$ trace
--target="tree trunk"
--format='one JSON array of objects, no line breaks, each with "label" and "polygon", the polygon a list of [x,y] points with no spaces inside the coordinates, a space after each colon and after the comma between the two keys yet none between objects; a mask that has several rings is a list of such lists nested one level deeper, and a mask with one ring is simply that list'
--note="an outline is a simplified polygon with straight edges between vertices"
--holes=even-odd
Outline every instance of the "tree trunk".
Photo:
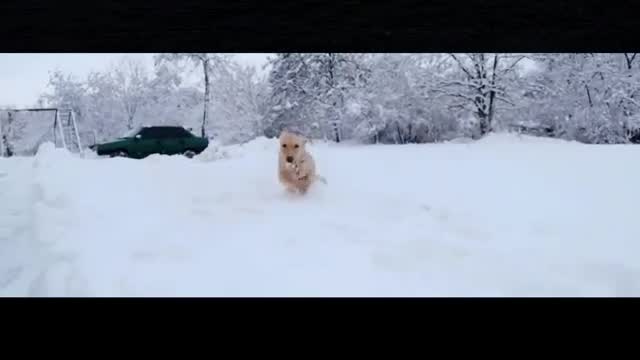
[{"label": "tree trunk", "polygon": [[4,134],[3,137],[5,152],[5,156],[8,157],[12,157],[13,155],[12,147],[11,146],[9,142],[8,138],[6,134]]},{"label": "tree trunk", "polygon": [[208,118],[209,98],[209,77],[208,60],[204,60],[203,63],[204,79],[205,85],[204,100],[204,104],[203,117],[201,129],[201,136],[205,138],[206,134],[205,128],[207,123]]},{"label": "tree trunk", "polygon": [[11,132],[12,123],[13,123],[12,113],[8,112],[6,127],[2,133],[1,132],[1,137],[3,152],[0,156],[2,156],[11,157],[13,154],[12,147],[10,143],[9,136]]},{"label": "tree trunk", "polygon": [[340,141],[340,135],[339,126],[338,122],[334,121],[333,122],[334,138],[337,143],[341,142]]},{"label": "tree trunk", "polygon": [[329,100],[332,106],[330,110],[330,117],[332,124],[334,135],[334,139],[338,144],[342,138],[340,136],[338,116],[336,108],[338,106],[336,97],[335,92],[335,81],[334,77],[335,65],[335,57],[333,53],[328,53],[329,62],[328,60],[329,83],[328,81],[329,90],[331,93]]},{"label": "tree trunk", "polygon": [[588,85],[585,84],[585,87],[588,98],[590,108],[591,107],[593,107],[592,99],[590,93],[590,91]]},{"label": "tree trunk", "polygon": [[481,138],[485,136],[489,131],[488,132],[489,127],[488,120],[488,115],[484,113],[480,113],[479,116],[479,135],[478,133],[479,138]]},{"label": "tree trunk", "polygon": [[632,64],[637,54],[638,53],[635,53],[630,57],[628,53],[624,53],[625,58],[627,65],[628,70],[631,70],[632,68]]},{"label": "tree trunk", "polygon": [[490,133],[493,129],[494,108],[495,100],[495,95],[496,73],[498,61],[498,55],[494,55],[493,69],[492,71],[491,88],[489,94],[489,102],[487,120],[487,127],[486,131]]},{"label": "tree trunk", "polygon": [[402,134],[401,126],[400,126],[399,122],[396,121],[396,125],[397,139],[399,140],[397,140],[400,144],[404,144],[404,138]]}]

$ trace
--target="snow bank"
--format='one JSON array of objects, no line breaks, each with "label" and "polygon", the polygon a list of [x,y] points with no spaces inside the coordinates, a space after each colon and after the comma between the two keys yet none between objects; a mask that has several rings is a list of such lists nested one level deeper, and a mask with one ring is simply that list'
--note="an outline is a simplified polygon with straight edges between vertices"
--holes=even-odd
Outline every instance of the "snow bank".
[{"label": "snow bank", "polygon": [[572,141],[561,139],[546,137],[541,137],[522,134],[511,132],[493,132],[474,142],[477,144],[490,145],[507,144],[505,145],[530,144],[535,144],[568,145],[568,144],[575,145],[585,145],[576,141]]},{"label": "snow bank", "polygon": [[227,159],[231,157],[228,151],[226,151],[222,145],[216,141],[210,140],[208,147],[201,153],[195,156],[194,158],[201,161],[205,162],[209,162],[223,159]]},{"label": "snow bank", "polygon": [[214,141],[211,142],[205,151],[194,158],[202,161],[207,162],[223,159],[226,159],[242,157],[248,154],[252,153],[277,150],[277,139],[269,139],[265,137],[259,137],[243,144],[223,145],[218,142]]},{"label": "snow bank", "polygon": [[476,141],[471,138],[467,137],[457,137],[459,138],[454,138],[450,140],[444,141],[442,142],[445,144],[469,144],[474,142]]},{"label": "snow bank", "polygon": [[624,146],[605,147],[541,141],[499,134],[473,144],[443,144],[404,146],[331,146],[315,143],[312,148],[320,173],[329,179],[329,185],[317,184],[305,198],[286,194],[277,181],[277,140],[263,138],[241,145],[223,148],[231,155],[224,161],[195,161],[181,157],[155,156],[143,160],[121,159],[83,159],[45,144],[41,146],[36,157],[0,161],[0,200],[6,205],[0,215],[0,295],[78,296],[640,296],[640,265],[636,260],[640,247],[636,234],[640,171],[632,166],[640,155],[640,147]]},{"label": "snow bank", "polygon": [[67,160],[73,155],[66,149],[62,148],[58,148],[51,142],[45,142],[38,146],[35,156],[35,162],[36,166],[41,163],[48,163],[52,164],[58,162],[62,162]]},{"label": "snow bank", "polygon": [[[230,145],[220,148],[230,157],[235,157],[246,156],[247,154],[276,153],[279,151],[279,140],[276,138],[259,137],[257,138],[242,144]],[[334,145],[321,140],[314,140],[308,143],[307,148],[311,151],[329,147]]]},{"label": "snow bank", "polygon": [[259,137],[241,145],[236,146],[243,149],[245,153],[257,153],[265,151],[273,151],[274,148],[278,148],[278,138],[269,138],[262,136],[264,137]]}]

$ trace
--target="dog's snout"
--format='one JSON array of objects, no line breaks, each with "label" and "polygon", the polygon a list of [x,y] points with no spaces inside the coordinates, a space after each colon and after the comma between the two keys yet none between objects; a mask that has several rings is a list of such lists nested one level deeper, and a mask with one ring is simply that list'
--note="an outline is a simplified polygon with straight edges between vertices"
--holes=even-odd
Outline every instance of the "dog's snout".
[{"label": "dog's snout", "polygon": [[286,159],[286,161],[290,163],[293,162],[293,156],[287,156]]}]

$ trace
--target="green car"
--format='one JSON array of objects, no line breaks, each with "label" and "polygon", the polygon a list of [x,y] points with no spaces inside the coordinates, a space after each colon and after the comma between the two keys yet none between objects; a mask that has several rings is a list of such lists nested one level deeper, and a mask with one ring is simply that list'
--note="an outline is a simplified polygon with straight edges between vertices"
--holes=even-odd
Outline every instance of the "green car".
[{"label": "green car", "polygon": [[196,136],[182,127],[178,126],[149,126],[147,127],[140,127],[129,132],[123,137],[111,142],[94,145],[90,147],[100,156],[123,157],[128,157],[138,159],[144,158],[152,154],[175,155],[183,155],[190,158],[202,152],[208,147],[209,143],[208,139]]}]

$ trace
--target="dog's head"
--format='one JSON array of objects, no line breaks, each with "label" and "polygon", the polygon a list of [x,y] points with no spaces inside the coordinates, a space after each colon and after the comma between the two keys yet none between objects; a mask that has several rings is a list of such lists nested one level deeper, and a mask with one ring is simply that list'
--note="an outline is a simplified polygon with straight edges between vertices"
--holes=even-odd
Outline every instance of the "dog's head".
[{"label": "dog's head", "polygon": [[279,141],[280,145],[280,155],[284,158],[286,162],[291,163],[298,160],[305,151],[305,146],[308,140],[304,137],[284,130],[280,135]]}]

